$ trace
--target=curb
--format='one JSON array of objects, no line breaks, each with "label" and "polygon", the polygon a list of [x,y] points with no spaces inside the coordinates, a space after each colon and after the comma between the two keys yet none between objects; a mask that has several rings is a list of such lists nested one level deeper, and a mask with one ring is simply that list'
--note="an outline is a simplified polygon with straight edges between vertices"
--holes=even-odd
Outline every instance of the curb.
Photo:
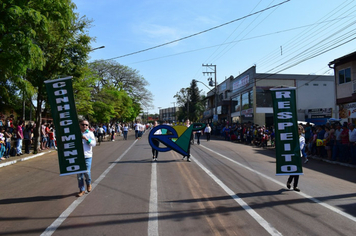
[{"label": "curb", "polygon": [[40,153],[30,156],[14,160],[8,161],[7,161],[3,163],[0,162],[0,168],[3,167],[15,164],[19,162],[25,161],[30,159],[38,157],[51,152],[53,151],[46,151],[48,152],[44,152]]}]

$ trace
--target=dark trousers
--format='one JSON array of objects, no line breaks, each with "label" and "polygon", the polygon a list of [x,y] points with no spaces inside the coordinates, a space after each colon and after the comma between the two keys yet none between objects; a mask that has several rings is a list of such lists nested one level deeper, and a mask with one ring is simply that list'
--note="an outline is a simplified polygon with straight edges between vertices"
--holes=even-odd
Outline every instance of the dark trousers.
[{"label": "dark trousers", "polygon": [[197,143],[199,146],[200,142],[200,139],[201,133],[196,133],[197,139]]},{"label": "dark trousers", "polygon": [[349,150],[349,145],[348,143],[344,144],[346,143],[342,144],[341,145],[341,149],[339,161],[344,162],[348,162],[349,160],[350,153]]},{"label": "dark trousers", "polygon": [[288,179],[288,183],[292,183],[293,179],[294,179],[293,186],[295,189],[298,185],[299,177],[299,175],[290,175]]},{"label": "dark trousers", "polygon": [[[158,156],[158,151],[153,148],[152,149],[152,153],[153,157],[157,158]],[[154,145],[154,146],[159,147],[159,141],[155,139],[152,139],[152,141]]]},{"label": "dark trousers", "polygon": [[336,140],[336,142],[333,147],[332,156],[332,160],[335,161],[336,161],[338,156],[340,162],[341,157],[340,152],[341,154],[341,142],[340,140]]},{"label": "dark trousers", "polygon": [[24,140],[25,144],[25,153],[29,154],[30,152],[31,140],[26,139]]},{"label": "dark trousers", "polygon": [[209,141],[211,137],[211,134],[209,133],[205,133],[206,135],[207,141]]},{"label": "dark trousers", "polygon": [[3,155],[7,156],[10,156],[11,144],[11,142],[6,142],[5,150],[5,154]]}]

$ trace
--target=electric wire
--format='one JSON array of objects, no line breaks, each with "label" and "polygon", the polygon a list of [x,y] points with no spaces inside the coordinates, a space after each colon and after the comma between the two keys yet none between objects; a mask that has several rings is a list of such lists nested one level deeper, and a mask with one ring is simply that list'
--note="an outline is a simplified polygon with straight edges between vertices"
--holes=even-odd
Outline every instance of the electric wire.
[{"label": "electric wire", "polygon": [[[245,22],[246,18],[239,22],[241,23],[236,27],[235,28],[231,33],[224,41],[221,45],[220,43],[221,46],[226,44],[223,44],[236,32],[238,28],[240,28],[241,25]],[[206,63],[210,61],[214,61],[214,60],[210,58],[213,57],[214,54],[218,54],[217,53],[220,48],[220,45],[205,61]],[[262,1],[263,0],[260,0],[250,12],[250,14],[259,6]],[[227,47],[226,45],[225,48]]]},{"label": "electric wire", "polygon": [[[270,65],[270,64],[274,64],[276,63],[275,59],[280,59],[276,61],[278,62],[284,60],[288,56],[294,57],[293,53],[300,51],[302,49],[297,47],[303,44],[302,46],[308,45],[308,42],[317,40],[313,37],[315,35],[321,37],[320,33],[324,30],[329,30],[332,25],[335,25],[339,22],[335,21],[330,25],[321,25],[321,27],[317,28],[319,26],[312,27],[308,29],[297,37],[295,37],[285,44],[284,47],[285,51],[289,53],[286,54],[286,52],[282,58],[279,55],[279,50],[274,50],[273,52],[278,55],[272,55],[275,57],[268,57],[264,60]],[[335,16],[335,12],[339,12],[339,10],[345,8],[348,1],[343,2],[345,3],[339,5],[336,9],[334,9],[319,20],[318,19],[317,23],[322,22],[323,18],[327,18],[331,15]],[[259,67],[263,68],[263,63],[256,63],[260,66]],[[351,7],[353,8],[348,8],[348,11],[355,12],[351,10],[356,6]],[[289,51],[288,52],[288,48],[294,49],[295,50]],[[341,13],[339,14],[345,14],[345,12]]]},{"label": "electric wire", "polygon": [[286,3],[290,1],[291,0],[287,0],[282,2],[253,13],[247,15],[228,22],[222,24],[193,34],[185,37],[174,40],[169,42],[145,49],[130,53],[126,54],[120,56],[102,60],[99,61],[102,61],[111,60],[125,57],[140,53],[154,49],[164,46],[181,41],[198,35],[208,32],[227,25],[255,15],[259,14],[263,12],[281,5]]},{"label": "electric wire", "polygon": [[[278,8],[279,7],[275,8],[265,17],[261,20],[252,28],[246,33],[244,35],[244,32],[248,30],[253,24],[256,20],[257,21],[260,16],[262,16],[262,14],[256,16],[254,20],[248,25],[246,26],[244,30],[237,35],[234,39],[235,42],[239,36],[240,37],[241,36],[240,40],[242,40],[246,37],[257,27],[261,24],[269,17],[278,9]],[[217,55],[215,60],[217,61],[223,56],[230,51],[236,46],[238,42],[232,44],[230,44],[226,46],[224,50],[223,50]],[[274,0],[269,4],[270,6],[274,1]]]}]

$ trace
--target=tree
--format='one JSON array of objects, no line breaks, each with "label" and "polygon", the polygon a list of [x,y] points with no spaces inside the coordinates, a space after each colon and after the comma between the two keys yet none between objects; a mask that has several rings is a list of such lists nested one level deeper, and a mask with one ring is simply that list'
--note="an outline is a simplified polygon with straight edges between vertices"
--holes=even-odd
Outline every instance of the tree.
[{"label": "tree", "polygon": [[83,75],[85,66],[86,66],[92,38],[88,36],[86,30],[91,23],[85,18],[79,18],[79,15],[74,12],[75,6],[70,0],[63,0],[61,1],[46,1],[41,5],[37,5],[38,9],[42,14],[47,16],[47,20],[49,24],[47,31],[36,34],[35,42],[42,50],[45,61],[45,65],[41,68],[32,69],[27,71],[25,79],[31,83],[34,88],[36,88],[37,96],[36,123],[34,148],[36,153],[36,148],[39,141],[40,131],[42,105],[47,98],[44,82],[46,80],[56,79],[61,77],[70,76],[74,77],[74,82]]},{"label": "tree", "polygon": [[114,61],[96,61],[92,63],[91,62],[90,67],[96,75],[100,79],[97,85],[98,90],[102,86],[109,84],[113,85],[116,89],[120,90],[124,90],[134,102],[140,103],[144,107],[152,107],[152,93],[145,88],[150,84],[139,73],[139,71],[133,69],[127,66],[122,65]]},{"label": "tree", "polygon": [[28,69],[41,69],[45,63],[45,57],[40,47],[36,42],[36,36],[39,34],[45,34],[48,28],[49,21],[41,9],[42,6],[51,4],[54,1],[44,0],[31,0],[33,1],[20,0],[16,1],[12,0],[2,0],[0,4],[0,80],[12,79],[21,82],[21,76],[25,76]]},{"label": "tree", "polygon": [[205,107],[205,103],[204,96],[200,94],[202,93],[197,86],[197,82],[193,79],[192,81],[189,88],[183,88],[173,96],[177,99],[177,103],[178,107],[180,107],[179,111],[177,115],[178,116],[178,120],[182,120],[188,118],[192,121],[199,121],[202,117]]}]

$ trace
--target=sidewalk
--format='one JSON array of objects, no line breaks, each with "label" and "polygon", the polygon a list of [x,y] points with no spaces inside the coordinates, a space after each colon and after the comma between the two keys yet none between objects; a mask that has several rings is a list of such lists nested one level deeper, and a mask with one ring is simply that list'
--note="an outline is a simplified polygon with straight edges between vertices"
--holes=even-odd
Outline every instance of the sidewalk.
[{"label": "sidewalk", "polygon": [[[3,167],[11,165],[34,158],[47,154],[57,150],[50,149],[36,154],[23,154],[25,155],[11,157],[5,160],[0,161],[0,168]],[[350,163],[344,163],[336,161],[328,160],[323,158],[317,157],[308,157],[309,160],[314,160],[323,161],[332,164],[336,165],[335,164],[348,167],[355,168],[356,168],[356,165],[348,164]],[[268,146],[262,149],[275,151],[275,148],[270,146]]]},{"label": "sidewalk", "polygon": [[51,149],[53,150],[48,150],[35,154],[29,153],[31,154],[26,154],[19,156],[14,156],[9,158],[5,160],[0,161],[0,168],[3,167],[15,164],[19,162],[25,161],[30,159],[38,157],[49,153],[55,151],[55,150]]},{"label": "sidewalk", "polygon": [[[326,162],[330,164],[338,165],[352,168],[356,168],[356,165],[348,163],[341,162],[329,160],[325,158],[322,158],[314,156],[312,156],[308,157],[309,161],[312,160],[318,161],[322,161]],[[247,146],[259,148],[267,150],[275,151],[275,147],[270,145],[270,141],[269,143],[268,141],[269,146],[268,144],[266,147],[261,147],[252,145],[248,145]],[[215,140],[221,140],[229,142],[238,143],[243,145],[247,145],[246,144],[243,144],[237,141],[230,141],[224,140],[224,137],[220,136],[215,136]]]}]

